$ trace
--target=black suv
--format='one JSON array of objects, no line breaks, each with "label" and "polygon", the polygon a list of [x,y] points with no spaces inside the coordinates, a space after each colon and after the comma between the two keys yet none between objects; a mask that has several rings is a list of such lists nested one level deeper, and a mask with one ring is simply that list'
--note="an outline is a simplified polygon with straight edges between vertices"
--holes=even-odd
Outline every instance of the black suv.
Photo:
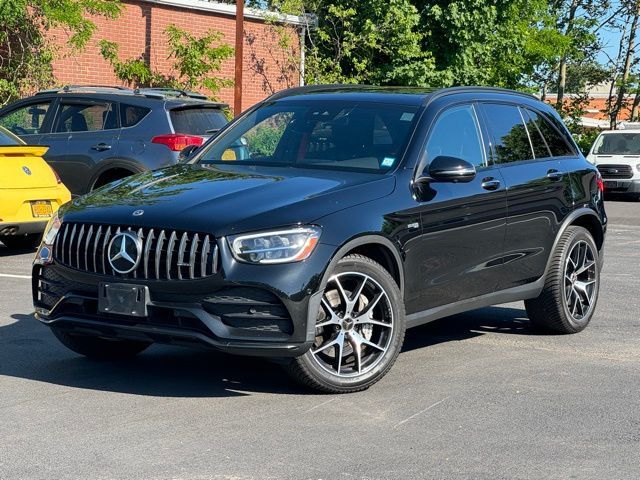
[{"label": "black suv", "polygon": [[509,91],[475,87],[429,90],[325,86],[294,89],[274,95],[236,119],[200,149],[188,163],[132,177],[70,202],[49,225],[33,269],[33,293],[37,316],[71,350],[91,357],[116,358],[137,354],[154,342],[205,344],[227,352],[280,358],[295,377],[311,387],[330,392],[351,392],[369,387],[390,369],[402,346],[406,329],[448,315],[500,303],[523,300],[533,326],[561,334],[582,331],[592,318],[597,300],[606,222],[599,173],[580,153],[555,111],[534,97]]},{"label": "black suv", "polygon": [[43,91],[32,97],[10,104],[0,110],[0,124],[31,145],[48,145],[49,149],[44,158],[55,170],[72,193],[76,195],[83,194],[112,181],[150,169],[155,169],[175,164],[181,150],[189,145],[199,145],[228,122],[223,112],[227,105],[207,101],[205,96],[192,92],[168,89],[144,89],[134,90],[118,87],[68,86],[63,88]]}]

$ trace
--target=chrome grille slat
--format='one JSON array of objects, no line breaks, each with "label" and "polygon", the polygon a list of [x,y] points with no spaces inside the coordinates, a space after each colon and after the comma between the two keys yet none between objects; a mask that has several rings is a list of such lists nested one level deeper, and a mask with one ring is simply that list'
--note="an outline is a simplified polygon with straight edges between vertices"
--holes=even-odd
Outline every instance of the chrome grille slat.
[{"label": "chrome grille slat", "polygon": [[85,270],[89,270],[88,262],[88,258],[87,256],[89,249],[89,245],[91,238],[93,234],[93,225],[90,225],[85,242],[84,253],[84,266]]},{"label": "chrome grille slat", "polygon": [[197,247],[199,242],[199,235],[196,233],[193,238],[191,245],[189,257],[189,278],[194,280],[195,268],[195,263]]},{"label": "chrome grille slat", "polygon": [[148,265],[150,252],[151,250],[152,242],[154,238],[154,231],[155,230],[151,229],[148,234],[147,239],[145,243],[143,254],[143,260],[144,278],[149,279],[148,270]]},{"label": "chrome grille slat", "polygon": [[171,280],[171,262],[173,254],[173,250],[177,238],[175,230],[171,232],[167,248],[166,267],[166,271],[167,279]]},{"label": "chrome grille slat", "polygon": [[156,248],[155,263],[155,267],[156,279],[160,279],[160,265],[161,259],[162,249],[166,236],[165,232],[166,231],[162,230],[159,236],[158,241]]},{"label": "chrome grille slat", "polygon": [[200,265],[201,277],[205,277],[207,275],[206,271],[207,259],[210,247],[210,242],[208,234],[205,238],[202,251],[201,254],[201,261]]},{"label": "chrome grille slat", "polygon": [[71,234],[69,238],[69,249],[68,251],[69,253],[67,261],[70,265],[72,261],[72,253],[73,239],[75,236],[76,230],[76,226],[74,223]]},{"label": "chrome grille slat", "polygon": [[[161,230],[136,226],[101,225],[89,223],[66,223],[62,225],[53,249],[55,259],[61,264],[74,269],[96,274],[126,279],[165,280],[184,281],[207,277],[218,273],[219,253],[217,242],[211,235],[180,230]],[[141,258],[136,269],[126,274],[118,274],[111,267],[108,260],[108,248],[113,237],[120,232],[130,232],[139,237],[142,245]]]},{"label": "chrome grille slat", "polygon": [[98,272],[97,271],[97,260],[97,248],[102,231],[102,226],[99,226],[96,233],[96,237],[94,241],[93,259],[94,271]]}]

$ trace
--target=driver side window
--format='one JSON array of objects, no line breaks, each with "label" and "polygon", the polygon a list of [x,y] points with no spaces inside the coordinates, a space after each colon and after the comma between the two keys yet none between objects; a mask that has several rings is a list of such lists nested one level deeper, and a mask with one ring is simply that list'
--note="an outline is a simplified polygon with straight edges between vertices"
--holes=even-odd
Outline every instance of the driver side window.
[{"label": "driver side window", "polygon": [[462,159],[472,164],[477,168],[485,167],[485,154],[477,119],[474,109],[472,105],[464,105],[451,108],[439,115],[427,141],[426,150],[427,157],[425,165],[429,165],[437,156],[448,156]]},{"label": "driver side window", "polygon": [[16,109],[0,118],[0,125],[6,128],[16,135],[29,135],[41,133],[42,126],[50,104],[50,102],[42,102],[44,103],[31,104],[27,106]]}]

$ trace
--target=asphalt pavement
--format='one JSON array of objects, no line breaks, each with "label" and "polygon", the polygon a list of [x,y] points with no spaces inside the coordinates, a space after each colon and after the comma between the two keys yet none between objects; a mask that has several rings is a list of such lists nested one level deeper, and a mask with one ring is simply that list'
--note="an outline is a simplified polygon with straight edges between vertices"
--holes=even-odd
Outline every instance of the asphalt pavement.
[{"label": "asphalt pavement", "polygon": [[590,326],[583,333],[567,336],[538,335],[531,332],[522,303],[503,305],[451,317],[408,331],[405,348],[387,377],[366,392],[348,395],[318,395],[296,386],[276,365],[257,359],[228,356],[211,351],[154,345],[131,362],[103,363],[87,360],[65,349],[33,318],[29,278],[32,253],[11,251],[0,244],[0,479],[420,479],[424,478],[525,479],[637,479],[640,471],[640,202],[611,201],[606,203],[610,221],[598,308]]}]

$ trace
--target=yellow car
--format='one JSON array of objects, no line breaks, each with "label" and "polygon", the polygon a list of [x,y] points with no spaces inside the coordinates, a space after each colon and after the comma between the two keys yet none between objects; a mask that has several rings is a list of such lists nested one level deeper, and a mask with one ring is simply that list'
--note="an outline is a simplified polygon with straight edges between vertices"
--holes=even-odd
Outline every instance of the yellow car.
[{"label": "yellow car", "polygon": [[42,158],[48,148],[43,146],[28,146],[20,139],[4,128],[0,126],[0,241],[10,248],[34,248],[39,244],[42,234],[48,221],[60,206],[71,199],[70,193],[53,169]]}]

